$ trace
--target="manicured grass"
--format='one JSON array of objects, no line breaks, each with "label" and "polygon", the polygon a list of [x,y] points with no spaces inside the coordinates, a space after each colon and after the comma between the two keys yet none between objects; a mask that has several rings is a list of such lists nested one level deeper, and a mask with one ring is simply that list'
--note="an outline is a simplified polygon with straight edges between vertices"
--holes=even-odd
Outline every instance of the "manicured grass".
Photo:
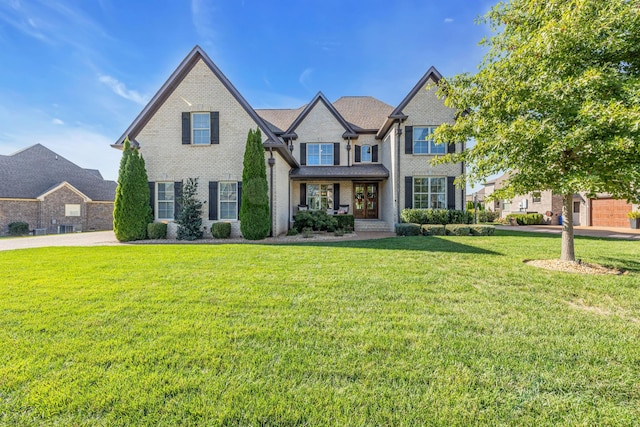
[{"label": "manicured grass", "polygon": [[540,270],[523,264],[522,259],[557,258],[560,247],[558,236],[499,231],[494,237],[402,237],[373,241],[307,244],[296,246],[256,245],[188,245],[55,248],[0,252],[0,424],[7,425],[600,425],[636,425],[640,423],[640,251],[637,242],[577,238],[576,251],[582,260],[627,269],[623,276],[586,276]]}]

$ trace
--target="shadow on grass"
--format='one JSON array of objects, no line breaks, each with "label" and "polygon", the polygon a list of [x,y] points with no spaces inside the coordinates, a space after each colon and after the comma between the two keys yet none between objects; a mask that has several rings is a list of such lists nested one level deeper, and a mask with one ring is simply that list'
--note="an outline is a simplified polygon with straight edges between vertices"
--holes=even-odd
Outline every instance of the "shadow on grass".
[{"label": "shadow on grass", "polygon": [[391,237],[379,239],[365,240],[341,241],[324,241],[292,243],[285,244],[288,246],[301,246],[351,248],[385,250],[403,250],[454,253],[465,253],[495,255],[502,255],[500,253],[460,243],[459,241],[455,241],[444,239],[434,236],[425,237],[421,236],[413,236],[411,237]]},{"label": "shadow on grass", "polygon": [[[496,230],[495,235],[498,236],[530,237],[536,238],[561,239],[562,235],[561,233],[555,233],[543,231],[529,231],[523,230],[521,231],[503,230]],[[611,241],[632,241],[635,239],[629,239],[613,237],[595,236],[574,235],[574,239],[577,240]]]}]

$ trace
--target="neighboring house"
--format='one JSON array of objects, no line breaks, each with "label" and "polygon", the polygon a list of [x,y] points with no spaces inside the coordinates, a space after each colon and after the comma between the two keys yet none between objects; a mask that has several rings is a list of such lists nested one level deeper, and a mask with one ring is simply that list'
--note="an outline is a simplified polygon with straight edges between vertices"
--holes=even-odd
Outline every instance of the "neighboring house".
[{"label": "neighboring house", "polygon": [[462,163],[433,166],[428,162],[434,155],[463,149],[463,144],[434,145],[430,137],[439,124],[454,121],[454,111],[444,106],[432,85],[442,77],[433,66],[395,108],[372,97],[343,97],[332,103],[320,92],[307,104],[297,109],[253,109],[201,48],[196,45],[113,146],[121,149],[126,136],[139,147],[145,159],[155,220],[172,223],[179,208],[177,204],[183,181],[188,178],[199,178],[199,198],[207,203],[204,218],[206,228],[216,221],[232,222],[232,234],[239,235],[238,215],[242,193],[243,158],[248,130],[257,127],[262,131],[269,188],[273,235],[287,232],[297,211],[302,208],[327,210],[331,213],[347,210],[356,216],[356,230],[392,230],[404,207],[463,209],[464,191],[453,186],[453,180],[465,171]]},{"label": "neighboring house", "polygon": [[112,212],[117,182],[104,180],[99,171],[79,167],[40,144],[37,144],[8,156],[0,156],[0,235],[6,234],[10,223],[19,221],[28,223],[30,230],[36,230],[40,233],[62,233],[95,230],[111,230],[113,221]]},{"label": "neighboring house", "polygon": [[[629,227],[629,220],[626,214],[634,209],[634,205],[622,200],[612,198],[606,194],[598,194],[596,198],[590,198],[584,193],[576,193],[573,197],[572,205],[573,221],[574,225],[584,226]],[[518,195],[509,200],[493,200],[486,203],[487,209],[500,212],[502,218],[511,213],[521,213],[534,212],[543,214],[544,221],[549,224],[558,225],[562,213],[563,199],[561,195],[554,194],[549,190],[537,192],[532,192],[525,195]],[[494,180],[485,183],[485,197],[502,187],[504,182],[508,177],[508,173]],[[640,206],[635,205],[635,210],[640,208]]]}]

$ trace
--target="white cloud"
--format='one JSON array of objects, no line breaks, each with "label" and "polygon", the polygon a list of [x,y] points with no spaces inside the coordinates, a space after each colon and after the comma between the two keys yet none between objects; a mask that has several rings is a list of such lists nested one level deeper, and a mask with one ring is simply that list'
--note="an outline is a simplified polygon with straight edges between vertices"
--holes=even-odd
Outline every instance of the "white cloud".
[{"label": "white cloud", "polygon": [[208,43],[212,43],[216,36],[212,22],[212,18],[216,10],[212,2],[207,0],[191,0],[191,9],[192,21],[196,31],[201,38]]},{"label": "white cloud", "polygon": [[58,125],[64,125],[64,121],[62,121],[62,120],[58,118],[54,118],[53,120],[52,118],[52,123]]},{"label": "white cloud", "polygon": [[313,72],[313,68],[307,68],[300,74],[299,79],[299,81],[302,86],[309,90],[311,89],[309,86],[311,78],[311,76]]},{"label": "white cloud", "polygon": [[102,83],[108,86],[114,92],[118,95],[128,100],[130,100],[141,105],[147,104],[147,98],[134,90],[130,90],[126,88],[125,84],[110,76],[106,75],[99,75],[98,80]]},{"label": "white cloud", "polygon": [[444,21],[444,23],[450,23],[454,22],[454,19],[452,18],[445,18]]}]

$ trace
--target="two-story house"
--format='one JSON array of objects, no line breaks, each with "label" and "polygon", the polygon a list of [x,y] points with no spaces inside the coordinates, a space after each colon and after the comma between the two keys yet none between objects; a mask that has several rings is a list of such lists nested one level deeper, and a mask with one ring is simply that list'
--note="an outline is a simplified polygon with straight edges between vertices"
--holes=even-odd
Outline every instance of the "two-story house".
[{"label": "two-story house", "polygon": [[286,234],[298,209],[322,209],[334,213],[345,211],[355,214],[357,230],[392,231],[404,207],[463,209],[464,191],[453,186],[453,180],[465,171],[462,163],[432,166],[429,161],[436,155],[463,148],[462,144],[439,145],[433,144],[432,133],[440,123],[454,121],[454,112],[436,97],[434,85],[442,76],[432,66],[396,108],[372,97],[342,97],[332,103],[320,92],[306,105],[296,109],[253,109],[239,92],[200,47],[196,45],[113,146],[120,149],[126,136],[139,147],[146,161],[155,220],[172,222],[178,209],[177,202],[183,181],[191,177],[200,179],[200,199],[206,202],[206,213],[203,219],[207,226],[216,221],[232,222],[232,235],[239,235],[238,213],[241,199],[243,158],[248,131],[257,127],[262,131],[268,180],[273,235]]}]

